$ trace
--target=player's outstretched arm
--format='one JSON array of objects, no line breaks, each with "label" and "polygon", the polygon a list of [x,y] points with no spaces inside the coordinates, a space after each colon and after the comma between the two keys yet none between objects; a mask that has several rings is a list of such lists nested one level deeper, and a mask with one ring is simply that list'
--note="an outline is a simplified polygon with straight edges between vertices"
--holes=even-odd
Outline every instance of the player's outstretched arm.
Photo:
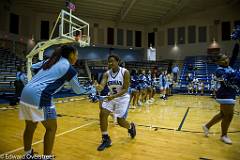
[{"label": "player's outstretched arm", "polygon": [[69,82],[69,83],[71,86],[71,87],[76,94],[84,94],[88,93],[89,90],[85,87],[79,83],[77,75],[75,75]]}]

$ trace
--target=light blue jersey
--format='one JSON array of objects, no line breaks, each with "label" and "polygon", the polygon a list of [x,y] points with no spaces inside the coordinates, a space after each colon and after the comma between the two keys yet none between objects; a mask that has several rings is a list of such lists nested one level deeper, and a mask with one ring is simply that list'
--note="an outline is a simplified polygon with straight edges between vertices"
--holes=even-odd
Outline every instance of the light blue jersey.
[{"label": "light blue jersey", "polygon": [[77,72],[76,71],[69,62],[66,58],[61,57],[60,60],[49,69],[45,70],[42,69],[42,66],[43,62],[39,62],[39,63],[33,65],[35,69],[39,68],[40,69],[37,73],[27,84],[23,89],[20,102],[26,106],[37,108],[48,107],[53,107],[54,105],[52,100],[54,94],[61,90],[61,89],[64,85],[65,82],[69,82],[74,92],[78,94],[81,94],[85,92],[84,86],[80,86],[77,76]]}]

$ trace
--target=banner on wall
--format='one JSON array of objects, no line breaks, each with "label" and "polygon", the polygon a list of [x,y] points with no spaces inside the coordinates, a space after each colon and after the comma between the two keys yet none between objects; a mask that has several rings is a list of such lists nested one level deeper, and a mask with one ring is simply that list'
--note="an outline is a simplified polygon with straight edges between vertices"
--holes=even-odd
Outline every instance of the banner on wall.
[{"label": "banner on wall", "polygon": [[151,48],[147,49],[147,60],[150,61],[156,61],[156,48],[149,47]]}]

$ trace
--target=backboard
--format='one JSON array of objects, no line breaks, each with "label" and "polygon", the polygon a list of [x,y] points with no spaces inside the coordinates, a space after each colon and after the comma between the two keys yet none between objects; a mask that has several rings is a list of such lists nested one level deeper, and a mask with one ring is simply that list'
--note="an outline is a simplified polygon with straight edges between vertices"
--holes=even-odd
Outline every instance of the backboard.
[{"label": "backboard", "polygon": [[58,37],[61,38],[65,38],[70,39],[79,43],[80,47],[82,47],[89,46],[90,44],[89,28],[89,24],[83,20],[73,15],[71,10],[68,12],[62,9],[55,23],[49,39],[50,40],[57,37],[53,37],[55,31],[58,29]]}]

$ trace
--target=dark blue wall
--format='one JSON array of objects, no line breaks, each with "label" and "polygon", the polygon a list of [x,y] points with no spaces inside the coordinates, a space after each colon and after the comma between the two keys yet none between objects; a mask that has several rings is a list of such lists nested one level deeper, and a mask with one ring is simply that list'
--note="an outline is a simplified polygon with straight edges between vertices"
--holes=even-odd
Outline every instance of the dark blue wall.
[{"label": "dark blue wall", "polygon": [[[87,47],[83,48],[78,48],[79,58],[81,60],[85,59],[92,60],[107,60],[107,58],[110,52],[110,50],[109,48],[91,47]],[[142,61],[144,58],[144,50],[142,49],[131,50],[125,49],[114,49],[116,48],[112,49],[111,53],[117,54],[123,61]],[[52,53],[54,49],[51,47],[46,50],[44,54],[48,56],[50,56]]]},{"label": "dark blue wall", "polygon": [[[106,60],[109,54],[110,53],[110,49],[109,48],[91,47],[86,47],[84,48],[80,48],[78,49],[79,53],[79,59],[91,59],[102,60]],[[139,61],[143,60],[144,56],[144,52],[143,49],[134,50],[122,49],[113,49],[111,52],[112,53],[116,54],[124,61]]]}]

